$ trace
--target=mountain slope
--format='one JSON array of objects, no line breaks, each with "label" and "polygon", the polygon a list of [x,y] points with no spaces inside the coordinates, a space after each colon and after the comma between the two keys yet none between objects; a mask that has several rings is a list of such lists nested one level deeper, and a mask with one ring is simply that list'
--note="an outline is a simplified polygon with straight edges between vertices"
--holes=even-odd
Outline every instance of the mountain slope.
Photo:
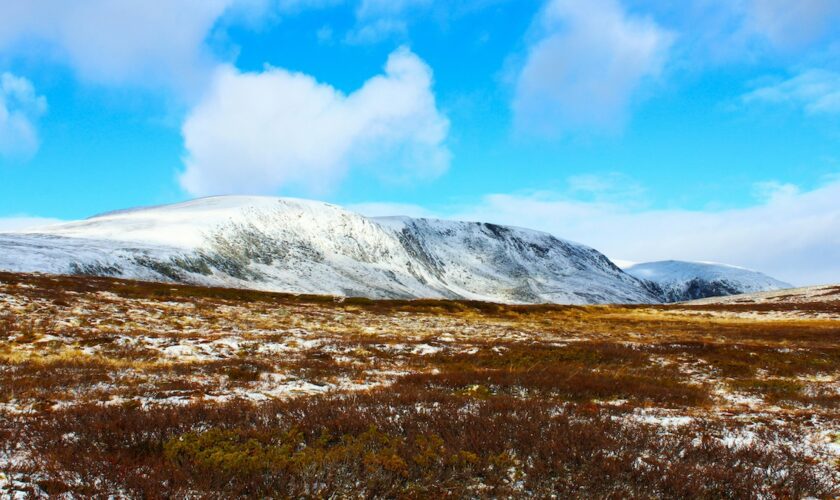
[{"label": "mountain slope", "polygon": [[296,199],[234,196],[206,198],[180,204],[114,212],[84,220],[23,233],[0,234],[0,269],[13,271],[103,275],[198,284],[231,286],[266,290],[380,298],[455,298],[524,303],[647,303],[660,301],[646,284],[624,273],[596,250],[531,230],[478,223],[402,218],[370,219],[330,204]]},{"label": "mountain slope", "polygon": [[671,260],[636,264],[624,269],[627,273],[653,284],[656,290],[665,302],[675,302],[712,297],[769,291],[792,288],[790,284],[780,281],[758,272],[738,267],[713,263],[676,261]]}]

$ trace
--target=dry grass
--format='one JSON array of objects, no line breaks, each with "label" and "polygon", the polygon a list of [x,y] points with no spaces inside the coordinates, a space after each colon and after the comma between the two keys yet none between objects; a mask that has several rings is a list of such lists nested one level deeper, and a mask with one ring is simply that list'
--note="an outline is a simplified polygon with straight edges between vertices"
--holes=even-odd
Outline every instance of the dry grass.
[{"label": "dry grass", "polygon": [[0,495],[16,490],[33,494],[164,496],[468,496],[727,497],[829,497],[839,494],[838,447],[828,443],[840,434],[840,318],[831,301],[763,304],[644,306],[512,306],[460,301],[372,301],[132,282],[122,280],[0,273],[0,442]]}]

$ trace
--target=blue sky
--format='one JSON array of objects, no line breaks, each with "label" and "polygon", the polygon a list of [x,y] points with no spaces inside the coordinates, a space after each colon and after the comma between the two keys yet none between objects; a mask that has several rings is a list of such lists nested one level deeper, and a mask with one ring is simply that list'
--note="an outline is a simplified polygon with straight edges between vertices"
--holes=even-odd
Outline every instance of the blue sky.
[{"label": "blue sky", "polygon": [[39,218],[74,219],[122,207],[175,202],[203,195],[238,193],[320,198],[372,215],[397,213],[485,220],[537,228],[592,245],[613,258],[640,261],[670,258],[719,261],[756,268],[797,284],[840,281],[840,6],[836,0],[542,0],[77,0],[0,1],[0,227],[11,228],[39,222]]}]

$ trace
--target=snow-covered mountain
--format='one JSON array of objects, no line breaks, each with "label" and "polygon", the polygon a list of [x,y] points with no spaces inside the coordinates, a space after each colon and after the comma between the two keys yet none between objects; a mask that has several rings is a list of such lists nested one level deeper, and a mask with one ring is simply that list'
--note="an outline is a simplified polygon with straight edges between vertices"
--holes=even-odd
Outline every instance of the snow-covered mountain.
[{"label": "snow-covered mountain", "polygon": [[649,284],[624,273],[597,250],[536,231],[481,223],[404,218],[367,218],[327,203],[285,198],[228,196],[206,198],[179,204],[107,213],[89,219],[24,232],[0,234],[0,269],[14,271],[101,275],[139,279],[305,293],[382,298],[459,298],[519,303],[648,303],[661,301]]},{"label": "snow-covered mountain", "polygon": [[675,302],[712,297],[769,291],[792,288],[790,284],[777,280],[759,272],[739,267],[715,263],[675,261],[674,260],[635,264],[625,268],[626,272],[638,278],[653,283],[654,289],[665,302]]}]

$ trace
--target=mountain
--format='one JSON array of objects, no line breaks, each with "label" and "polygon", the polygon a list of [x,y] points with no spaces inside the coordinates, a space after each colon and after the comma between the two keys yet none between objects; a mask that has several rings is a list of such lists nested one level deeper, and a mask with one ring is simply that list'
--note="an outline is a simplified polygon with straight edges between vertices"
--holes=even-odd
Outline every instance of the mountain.
[{"label": "mountain", "polygon": [[700,262],[690,262],[669,260],[636,264],[625,268],[626,272],[640,279],[651,283],[651,288],[666,302],[674,302],[713,297],[778,290],[794,287],[789,284],[775,279],[756,271],[723,264]]},{"label": "mountain", "polygon": [[148,280],[249,288],[274,291],[382,298],[457,298],[515,303],[653,303],[662,300],[648,284],[625,273],[596,250],[537,231],[490,224],[400,217],[368,218],[327,203],[285,198],[228,196],[206,198],[178,204],[113,212],[83,220],[24,232],[0,234],[0,269],[9,271],[99,275]]},{"label": "mountain", "polygon": [[775,306],[765,308],[764,310],[786,310],[797,316],[813,317],[815,313],[823,313],[836,319],[840,313],[840,285],[817,285],[814,286],[740,294],[736,296],[726,296],[712,297],[690,301],[690,305],[702,306],[711,305],[738,305],[746,309],[752,305]]}]

